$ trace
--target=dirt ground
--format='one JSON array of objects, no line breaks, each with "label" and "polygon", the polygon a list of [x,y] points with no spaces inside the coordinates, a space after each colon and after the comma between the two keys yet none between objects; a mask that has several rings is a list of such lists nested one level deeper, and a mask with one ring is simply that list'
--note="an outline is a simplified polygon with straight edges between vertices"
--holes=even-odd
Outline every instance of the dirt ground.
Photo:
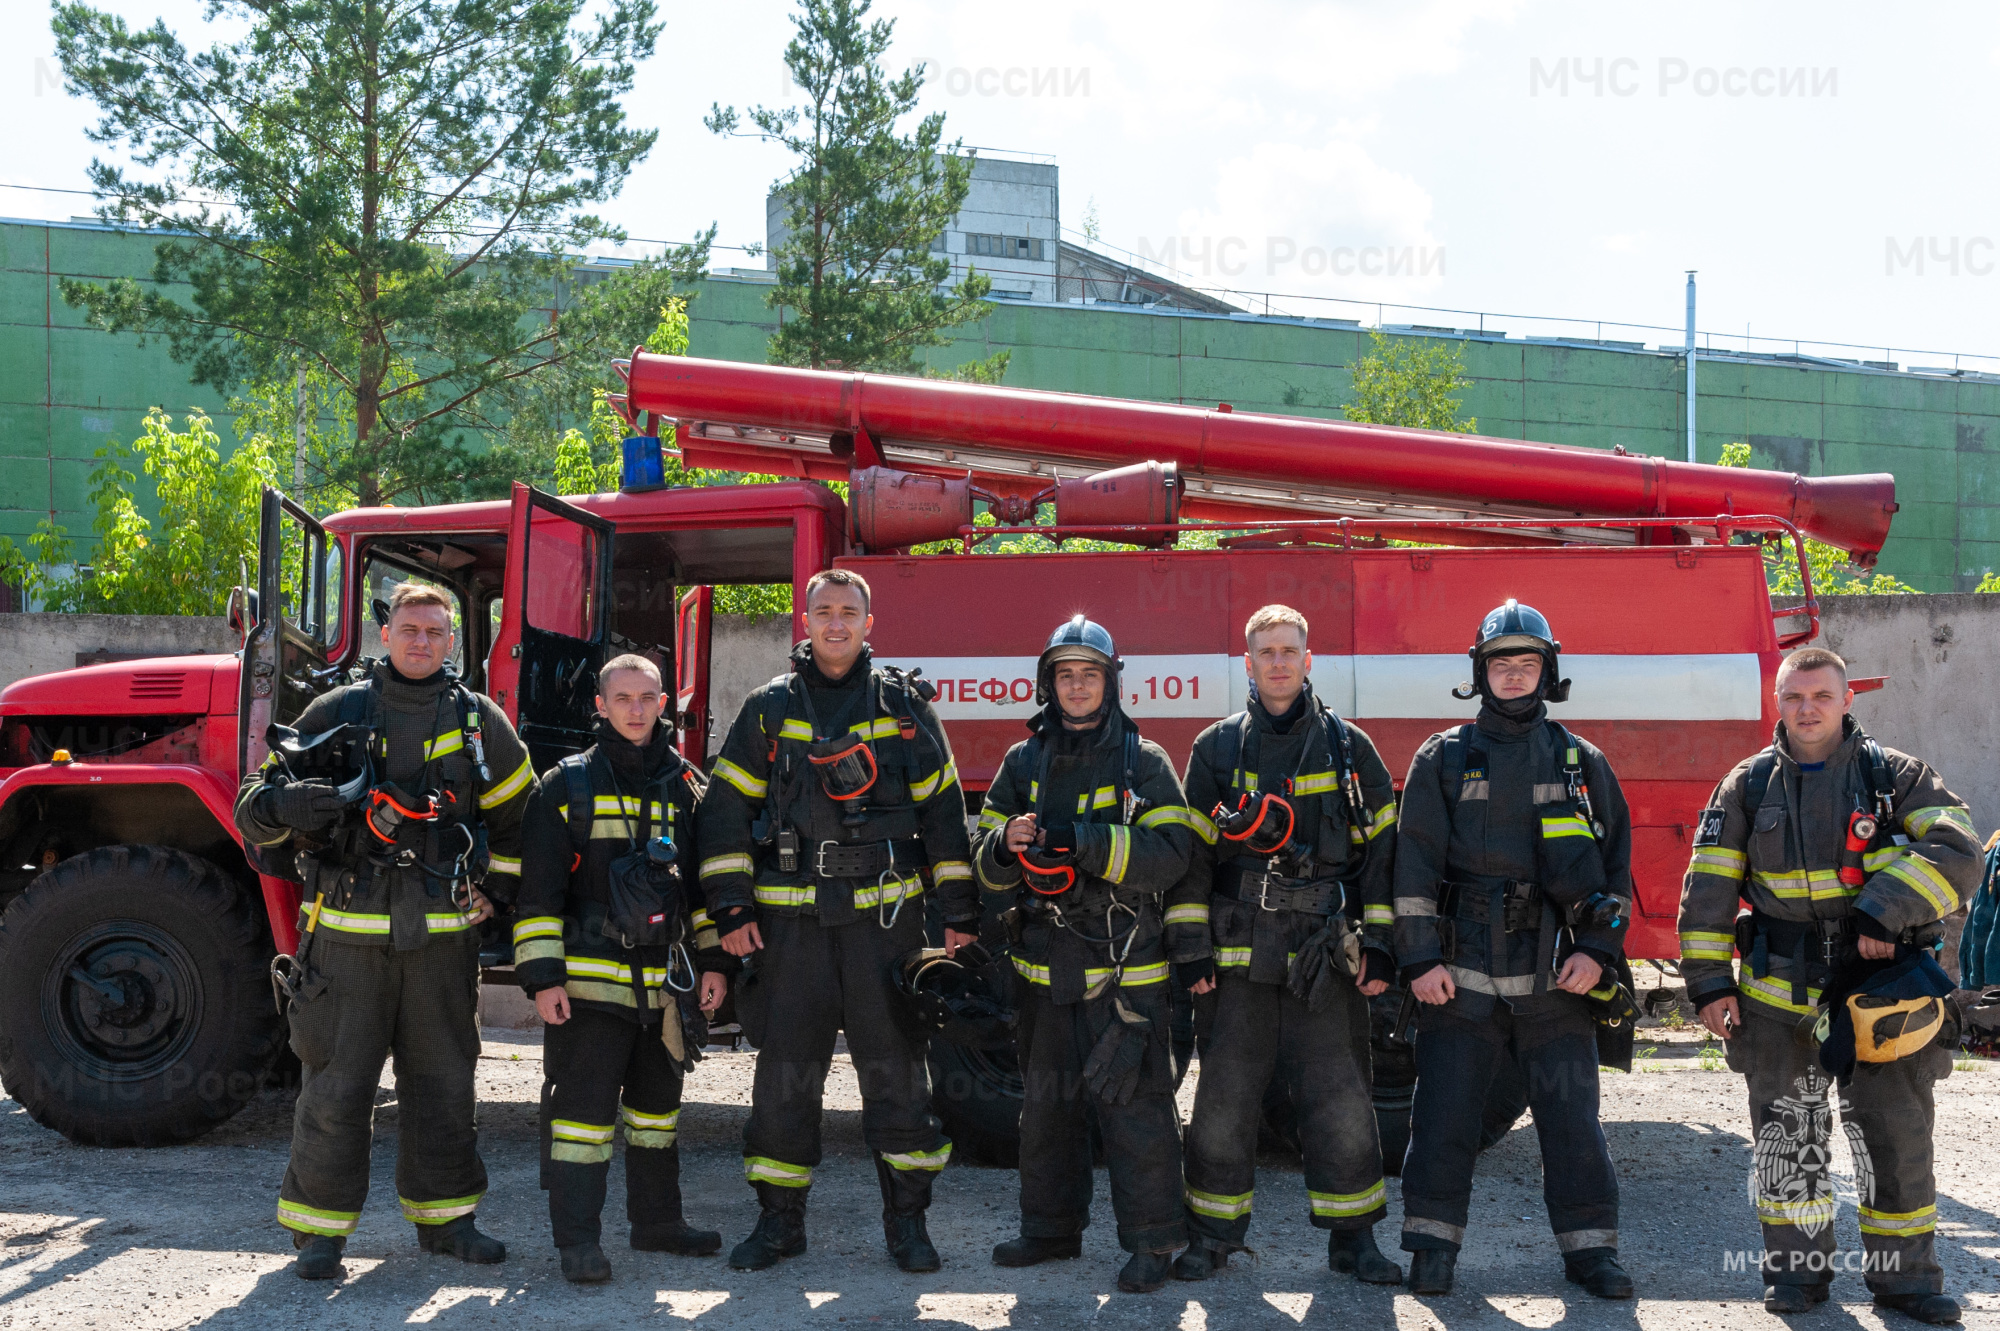
[{"label": "dirt ground", "polygon": [[[1017,1230],[1014,1173],[954,1163],[940,1179],[930,1229],[946,1263],[937,1275],[903,1276],[887,1260],[851,1070],[842,1059],[828,1093],[827,1158],[813,1190],[809,1253],[761,1274],[732,1273],[722,1261],[634,1253],[624,1246],[623,1195],[615,1165],[606,1229],[614,1283],[580,1290],[561,1280],[536,1179],[539,1032],[490,1028],[480,1069],[481,1143],[493,1180],[479,1220],[511,1247],[505,1265],[476,1268],[422,1255],[397,1211],[392,1180],[397,1109],[388,1079],[380,1095],[371,1197],[339,1283],[307,1284],[290,1274],[291,1247],[272,1217],[289,1141],[290,1098],[275,1091],[196,1144],[152,1151],[81,1149],[33,1123],[14,1101],[0,1099],[0,1328],[318,1327],[807,1327],[925,1322],[968,1327],[1369,1327],[1692,1328],[1778,1325],[1761,1310],[1756,1276],[1725,1270],[1725,1254],[1758,1245],[1745,1187],[1750,1161],[1740,1078],[1704,1067],[1692,1032],[1646,1029],[1639,1046],[1654,1050],[1628,1075],[1605,1074],[1604,1121],[1621,1179],[1623,1255],[1642,1296],[1629,1304],[1598,1303],[1564,1283],[1540,1199],[1540,1160],[1529,1120],[1481,1160],[1470,1235],[1453,1297],[1420,1301],[1401,1291],[1362,1287],[1325,1269],[1323,1234],[1309,1228],[1297,1160],[1266,1160],[1260,1171],[1251,1261],[1239,1256],[1223,1278],[1135,1297],[1115,1291],[1116,1251],[1103,1172],[1083,1259],[1014,1272],[992,1267],[988,1249]],[[2000,1066],[1960,1068],[1938,1088],[1941,1258],[1971,1327],[2000,1326]],[[756,1216],[739,1164],[752,1055],[716,1054],[691,1078],[681,1123],[690,1218],[739,1240]],[[1857,1276],[1839,1277],[1833,1302],[1793,1324],[1818,1328],[1916,1325],[1872,1309]],[[1851,1189],[1840,1210],[1838,1248],[1859,1250]],[[1390,1180],[1390,1216],[1377,1231],[1393,1250],[1401,1204]],[[1198,1066],[1182,1092],[1189,1107]]]}]

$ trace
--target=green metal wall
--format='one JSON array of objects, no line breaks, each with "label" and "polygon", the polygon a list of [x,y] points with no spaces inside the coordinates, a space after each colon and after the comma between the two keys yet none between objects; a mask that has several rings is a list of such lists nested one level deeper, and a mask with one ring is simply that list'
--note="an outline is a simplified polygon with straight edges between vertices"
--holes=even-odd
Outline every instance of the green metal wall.
[{"label": "green metal wall", "polygon": [[[1713,461],[1727,442],[1748,441],[1756,463],[1815,475],[1887,470],[1897,476],[1900,507],[1881,567],[1925,591],[1967,590],[2000,560],[2000,381],[1718,357],[1699,364],[1699,456]],[[87,534],[86,483],[90,455],[108,438],[131,439],[147,405],[210,410],[225,438],[232,438],[219,400],[191,386],[161,345],[84,330],[55,287],[62,275],[139,275],[151,268],[150,241],[86,226],[0,224],[0,532],[18,536],[51,511],[75,533]],[[1011,385],[1190,403],[1232,402],[1238,409],[1336,417],[1351,385],[1346,366],[1367,350],[1367,334],[1355,328],[1281,320],[1145,313],[1102,306],[1004,304],[934,361],[947,365],[1009,347]],[[1465,341],[1469,387],[1462,404],[1485,434],[1682,457],[1684,368],[1675,354],[1509,340]],[[761,362],[774,321],[763,283],[720,278],[708,281],[692,305],[691,351],[697,355]]]}]

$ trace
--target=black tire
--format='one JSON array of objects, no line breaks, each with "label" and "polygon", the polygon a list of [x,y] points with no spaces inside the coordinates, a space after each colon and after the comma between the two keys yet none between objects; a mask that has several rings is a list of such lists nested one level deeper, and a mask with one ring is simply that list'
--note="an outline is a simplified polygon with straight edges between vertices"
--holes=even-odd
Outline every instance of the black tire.
[{"label": "black tire", "polygon": [[932,1106],[953,1144],[954,1158],[1002,1168],[1018,1168],[1020,1115],[1025,1092],[1017,1053],[1013,1047],[985,1050],[959,1045],[939,1035],[930,1039],[928,1060],[932,1084]]},{"label": "black tire", "polygon": [[267,979],[271,947],[261,912],[213,864],[171,849],[113,846],[75,856],[39,876],[0,916],[0,1083],[38,1122],[81,1144],[102,1146],[161,1145],[191,1140],[227,1119],[255,1096],[280,1054],[284,1034]]}]

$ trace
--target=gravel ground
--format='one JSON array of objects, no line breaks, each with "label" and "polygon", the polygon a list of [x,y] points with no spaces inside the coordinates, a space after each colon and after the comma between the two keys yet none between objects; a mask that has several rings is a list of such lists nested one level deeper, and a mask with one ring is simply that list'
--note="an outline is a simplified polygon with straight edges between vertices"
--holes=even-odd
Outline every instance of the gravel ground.
[{"label": "gravel ground", "polygon": [[[732,1273],[722,1261],[634,1253],[623,1246],[622,1189],[615,1169],[606,1229],[615,1282],[580,1290],[561,1281],[535,1176],[539,1033],[489,1028],[480,1070],[482,1145],[493,1181],[480,1223],[511,1246],[504,1266],[475,1268],[421,1255],[396,1209],[392,1177],[397,1109],[387,1080],[380,1096],[371,1198],[338,1284],[306,1284],[290,1274],[291,1248],[271,1216],[288,1149],[290,1098],[273,1091],[215,1133],[190,1146],[147,1151],[80,1148],[35,1125],[13,1100],[0,1100],[0,1328],[507,1326],[816,1326],[932,1322],[977,1328],[1056,1326],[1220,1328],[1310,1326],[1661,1328],[1770,1326],[1754,1276],[1724,1271],[1724,1254],[1758,1244],[1745,1189],[1750,1159],[1740,1078],[1704,1067],[1688,1031],[1644,1030],[1640,1047],[1655,1050],[1631,1075],[1605,1075],[1604,1120],[1623,1186],[1623,1255],[1642,1296],[1630,1304],[1597,1303],[1564,1283],[1541,1204],[1538,1151],[1527,1121],[1481,1160],[1470,1237],[1453,1297],[1423,1301],[1328,1273],[1322,1233],[1309,1229],[1297,1160],[1267,1159],[1260,1172],[1253,1264],[1241,1256],[1221,1279],[1137,1297],[1115,1291],[1116,1251],[1103,1172],[1083,1259],[1017,1272],[992,1267],[987,1250],[1016,1231],[1015,1174],[954,1163],[940,1179],[930,1230],[947,1264],[934,1276],[903,1276],[883,1255],[875,1178],[860,1136],[858,1095],[843,1056],[828,1091],[827,1157],[812,1195],[809,1253],[762,1274]],[[1964,1067],[1939,1086],[1940,1247],[1949,1285],[1966,1307],[1966,1326],[2000,1327],[2000,1067]],[[739,1164],[752,1056],[713,1054],[690,1080],[681,1127],[690,1218],[739,1240],[756,1216]],[[1793,1324],[1826,1328],[1916,1325],[1872,1310],[1857,1276],[1839,1278],[1834,1302]],[[1850,1192],[1839,1218],[1839,1248],[1859,1249]],[[1401,1212],[1393,1179],[1383,1247],[1393,1249]],[[1182,1091],[1189,1106],[1197,1068]]]}]

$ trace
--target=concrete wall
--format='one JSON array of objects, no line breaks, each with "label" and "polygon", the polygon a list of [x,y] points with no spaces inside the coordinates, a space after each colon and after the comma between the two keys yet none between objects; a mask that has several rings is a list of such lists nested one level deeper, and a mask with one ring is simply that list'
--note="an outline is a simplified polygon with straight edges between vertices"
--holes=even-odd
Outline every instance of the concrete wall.
[{"label": "concrete wall", "polygon": [[1921,596],[1849,596],[1823,598],[1821,644],[1843,655],[1855,676],[1890,676],[1882,691],[1858,695],[1852,711],[1869,733],[1886,745],[1918,756],[1937,769],[1949,787],[1967,801],[1982,839],[2000,827],[2000,667],[1993,650],[2000,645],[2000,597],[1989,593]]},{"label": "concrete wall", "polygon": [[241,641],[223,618],[80,614],[18,613],[0,615],[0,688],[24,677],[76,667],[79,655],[103,654],[103,659],[114,660],[144,657],[235,652]]},{"label": "concrete wall", "polygon": [[749,692],[788,670],[788,656],[793,640],[789,615],[755,616],[717,615],[713,623],[711,650],[711,704],[714,722],[709,745],[710,754],[718,751]]}]

